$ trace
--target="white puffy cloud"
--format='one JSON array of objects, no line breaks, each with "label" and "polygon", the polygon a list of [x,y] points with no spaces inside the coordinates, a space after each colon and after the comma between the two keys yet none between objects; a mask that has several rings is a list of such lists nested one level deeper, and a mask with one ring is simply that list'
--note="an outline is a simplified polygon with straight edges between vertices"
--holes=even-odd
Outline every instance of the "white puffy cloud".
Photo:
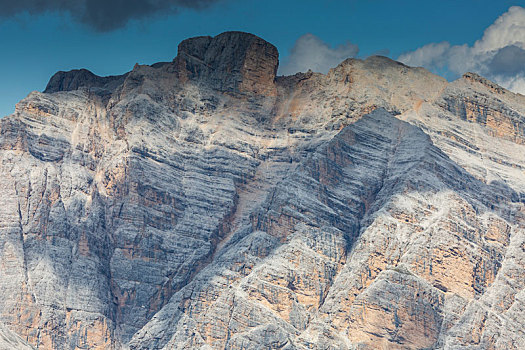
[{"label": "white puffy cloud", "polygon": [[354,57],[358,54],[359,49],[357,45],[351,44],[350,42],[334,47],[332,47],[313,34],[305,34],[296,41],[290,55],[285,61],[279,71],[280,74],[289,75],[299,72],[305,72],[310,69],[316,72],[327,73],[329,69],[336,66],[347,58]]},{"label": "white puffy cloud", "polygon": [[403,62],[410,65],[414,66],[435,67],[441,67],[446,64],[445,58],[445,54],[450,50],[450,44],[447,42],[442,42],[440,43],[431,43],[419,48],[414,51],[403,54],[398,59]]},{"label": "white puffy cloud", "polygon": [[525,94],[525,7],[513,6],[486,29],[482,37],[471,46],[467,45],[451,45],[447,42],[435,43],[428,44],[413,51],[401,55],[398,60],[408,65],[425,67],[433,71],[439,71],[445,68],[455,77],[469,71],[481,74],[503,86],[511,90]]}]

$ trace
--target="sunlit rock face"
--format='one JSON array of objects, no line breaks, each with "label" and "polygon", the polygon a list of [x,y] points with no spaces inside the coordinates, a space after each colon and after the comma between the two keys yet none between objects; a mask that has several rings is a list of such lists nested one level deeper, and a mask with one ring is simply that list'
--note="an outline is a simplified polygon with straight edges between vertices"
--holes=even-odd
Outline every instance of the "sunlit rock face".
[{"label": "sunlit rock face", "polygon": [[43,93],[34,92],[18,104],[15,113],[0,122],[0,348],[77,349],[397,349],[525,349],[525,274],[525,151],[524,140],[525,99],[471,73],[451,84],[421,68],[411,68],[383,57],[346,60],[326,75],[312,72],[277,78],[278,53],[274,46],[249,33],[229,32],[213,37],[199,37],[183,41],[173,62],[137,66],[123,76],[99,77],[85,70],[56,73]]}]

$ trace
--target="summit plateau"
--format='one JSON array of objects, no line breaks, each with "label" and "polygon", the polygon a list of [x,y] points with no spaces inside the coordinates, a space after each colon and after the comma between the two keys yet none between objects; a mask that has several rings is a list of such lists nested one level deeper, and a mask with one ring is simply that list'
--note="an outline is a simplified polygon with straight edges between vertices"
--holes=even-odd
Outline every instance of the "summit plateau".
[{"label": "summit plateau", "polygon": [[228,31],[215,37],[198,37],[181,41],[174,61],[138,66],[124,75],[100,77],[84,69],[54,74],[44,92],[33,92],[17,104],[15,113],[0,120],[0,349],[511,349],[525,349],[525,98],[470,72],[452,83],[423,69],[410,67],[381,56],[346,60],[325,74],[310,72],[277,77],[279,55],[275,46],[252,34]]}]

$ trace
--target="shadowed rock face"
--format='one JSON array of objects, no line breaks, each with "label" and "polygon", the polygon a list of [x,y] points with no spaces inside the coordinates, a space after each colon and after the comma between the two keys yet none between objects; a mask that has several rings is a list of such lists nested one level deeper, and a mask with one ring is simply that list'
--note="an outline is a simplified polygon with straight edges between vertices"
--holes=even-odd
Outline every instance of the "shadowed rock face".
[{"label": "shadowed rock face", "polygon": [[46,93],[52,93],[62,91],[70,91],[77,90],[81,88],[93,89],[94,88],[112,90],[123,82],[126,75],[103,77],[98,76],[85,69],[81,69],[77,70],[73,70],[68,72],[58,72],[51,78],[44,91]]},{"label": "shadowed rock face", "polygon": [[470,73],[452,84],[420,68],[411,68],[383,57],[345,61],[325,75],[311,72],[275,78],[279,55],[272,45],[249,33],[229,32],[213,37],[197,37],[182,42],[174,62],[140,66],[120,77],[98,77],[84,70],[56,74],[44,93],[33,93],[19,103],[14,114],[0,121],[0,347],[52,349],[377,349],[466,348],[521,349],[525,347],[524,277],[525,257],[525,147],[522,142],[525,99]]},{"label": "shadowed rock face", "polygon": [[227,32],[214,37],[198,37],[185,40],[178,46],[178,54],[174,61],[180,76],[184,79],[195,79],[201,81],[208,86],[224,92],[236,92],[266,95],[275,95],[276,91],[274,83],[278,67],[279,57],[277,49],[273,45],[254,35],[241,32]]}]

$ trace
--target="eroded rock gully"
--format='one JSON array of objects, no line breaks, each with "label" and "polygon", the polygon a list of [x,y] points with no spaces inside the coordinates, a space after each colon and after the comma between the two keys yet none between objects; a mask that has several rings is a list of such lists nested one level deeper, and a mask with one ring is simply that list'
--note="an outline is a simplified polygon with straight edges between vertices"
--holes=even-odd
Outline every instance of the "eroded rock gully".
[{"label": "eroded rock gully", "polygon": [[18,104],[15,113],[0,122],[0,347],[27,349],[369,349],[386,348],[415,349],[438,348],[520,349],[525,347],[524,269],[525,265],[525,149],[522,141],[525,99],[471,73],[451,83],[420,68],[411,68],[383,57],[346,60],[325,75],[312,72],[277,78],[278,53],[274,46],[253,35],[231,31],[215,37],[199,37],[183,41],[173,62],[137,66],[123,76],[99,77],[85,70],[56,73],[43,93],[34,92]]}]

